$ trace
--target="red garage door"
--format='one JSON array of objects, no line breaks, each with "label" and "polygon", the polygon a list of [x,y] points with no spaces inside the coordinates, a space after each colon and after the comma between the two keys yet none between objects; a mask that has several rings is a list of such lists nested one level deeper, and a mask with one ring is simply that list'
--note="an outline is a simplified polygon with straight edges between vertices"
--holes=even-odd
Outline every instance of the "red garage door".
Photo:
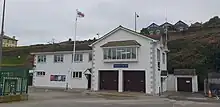
[{"label": "red garage door", "polygon": [[145,84],[145,71],[123,71],[124,87],[124,91],[128,91],[141,92],[145,92],[145,87],[146,89]]},{"label": "red garage door", "polygon": [[99,71],[100,84],[99,87],[100,85],[100,90],[118,90],[118,71],[114,70],[101,70],[103,71]]}]

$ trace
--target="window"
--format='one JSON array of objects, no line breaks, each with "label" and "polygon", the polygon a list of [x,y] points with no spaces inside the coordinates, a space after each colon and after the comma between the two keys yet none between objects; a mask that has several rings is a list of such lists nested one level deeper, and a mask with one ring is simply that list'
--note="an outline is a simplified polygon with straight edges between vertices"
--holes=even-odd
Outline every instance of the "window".
[{"label": "window", "polygon": [[157,59],[158,71],[160,71],[160,56],[161,58],[160,54],[160,51],[161,50],[157,49]]},{"label": "window", "polygon": [[158,71],[160,71],[160,62],[158,62]]},{"label": "window", "polygon": [[160,51],[161,50],[157,49],[157,61],[160,62]]},{"label": "window", "polygon": [[124,59],[122,60],[127,59],[136,59],[137,57],[137,47],[126,47],[122,48],[104,48],[103,51],[103,56],[104,60],[117,60]]},{"label": "window", "polygon": [[37,58],[39,59],[37,59],[38,63],[46,62],[46,55],[38,55],[38,57]]},{"label": "window", "polygon": [[62,58],[65,56],[61,55],[54,55],[54,62],[59,63],[59,62],[63,62],[64,59]]},{"label": "window", "polygon": [[50,81],[61,81],[61,82],[66,80],[66,75],[51,75],[50,77]]},{"label": "window", "polygon": [[39,71],[40,72],[36,72],[36,76],[45,76],[45,72]]},{"label": "window", "polygon": [[83,54],[75,54],[75,56],[74,61],[77,62],[82,62],[83,60]]},{"label": "window", "polygon": [[165,53],[163,53],[162,56],[163,64],[165,64]]},{"label": "window", "polygon": [[152,35],[155,33],[153,31],[149,31],[149,34]]},{"label": "window", "polygon": [[159,35],[160,34],[160,30],[156,30],[156,34]]},{"label": "window", "polygon": [[92,53],[89,53],[89,61],[92,61]]},{"label": "window", "polygon": [[82,72],[72,72],[72,78],[82,78]]}]

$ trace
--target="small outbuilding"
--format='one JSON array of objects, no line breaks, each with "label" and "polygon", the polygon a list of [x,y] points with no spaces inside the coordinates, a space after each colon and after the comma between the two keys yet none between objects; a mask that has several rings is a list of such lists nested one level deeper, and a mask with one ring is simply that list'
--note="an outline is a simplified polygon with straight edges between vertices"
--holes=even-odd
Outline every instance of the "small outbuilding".
[{"label": "small outbuilding", "polygon": [[194,69],[174,69],[174,70],[173,74],[169,74],[168,77],[168,81],[167,88],[168,86],[168,91],[176,91],[191,92],[198,92],[198,81],[196,73],[196,70]]}]

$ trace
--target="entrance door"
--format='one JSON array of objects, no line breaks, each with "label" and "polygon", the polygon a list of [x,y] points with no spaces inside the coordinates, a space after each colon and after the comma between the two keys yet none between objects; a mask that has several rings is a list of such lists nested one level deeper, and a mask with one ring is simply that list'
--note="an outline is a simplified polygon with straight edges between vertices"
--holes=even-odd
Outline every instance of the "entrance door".
[{"label": "entrance door", "polygon": [[99,88],[101,90],[118,90],[118,71],[116,70],[101,70],[103,71],[99,71],[99,76],[100,80],[99,78],[100,83]]},{"label": "entrance door", "polygon": [[28,80],[28,86],[32,86],[33,84],[33,73],[29,73]]},{"label": "entrance door", "polygon": [[180,91],[188,92],[192,92],[192,78],[189,78],[177,77],[177,90]]},{"label": "entrance door", "polygon": [[86,74],[86,75],[88,82],[88,87],[87,85],[88,89],[87,87],[88,90],[91,89],[91,74]]},{"label": "entrance door", "polygon": [[128,91],[141,92],[145,92],[145,87],[146,89],[145,84],[145,71],[123,71],[124,87],[124,91]]}]

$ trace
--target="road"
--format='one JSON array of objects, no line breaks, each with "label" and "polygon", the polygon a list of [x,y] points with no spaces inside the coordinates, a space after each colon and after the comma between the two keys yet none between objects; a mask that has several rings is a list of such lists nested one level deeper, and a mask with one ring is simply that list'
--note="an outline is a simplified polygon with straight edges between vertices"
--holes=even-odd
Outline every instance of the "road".
[{"label": "road", "polygon": [[0,107],[135,107],[184,107],[208,107],[206,106],[213,107],[219,107],[219,103],[206,103],[186,101],[173,101],[165,98],[151,97],[153,96],[144,97],[140,99],[134,99],[114,100],[110,100],[103,98],[91,96],[84,95],[71,93],[61,92],[37,92],[33,93],[30,93],[30,100],[28,101],[9,103],[0,104]]}]

